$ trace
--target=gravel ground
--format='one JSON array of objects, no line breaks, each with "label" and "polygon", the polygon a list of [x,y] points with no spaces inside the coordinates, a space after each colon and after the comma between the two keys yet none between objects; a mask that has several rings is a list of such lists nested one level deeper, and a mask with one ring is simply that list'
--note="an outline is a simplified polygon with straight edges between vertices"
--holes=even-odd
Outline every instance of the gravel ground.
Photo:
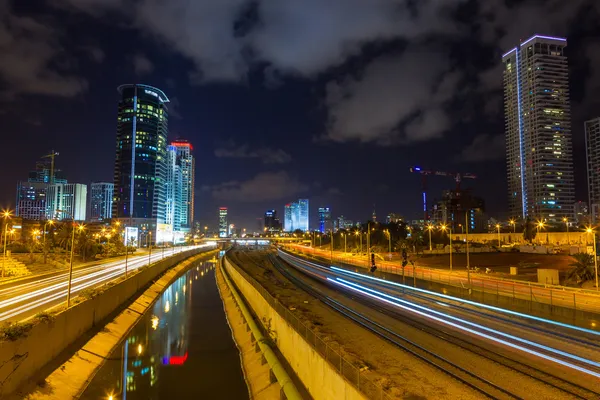
[{"label": "gravel ground", "polygon": [[235,251],[231,254],[233,262],[242,267],[286,306],[291,309],[329,344],[334,348],[341,345],[344,356],[354,365],[365,370],[368,378],[384,387],[392,399],[481,399],[481,395],[444,374],[435,368],[413,357],[395,346],[340,315],[305,292],[297,288],[282,275],[266,260],[264,251]]}]

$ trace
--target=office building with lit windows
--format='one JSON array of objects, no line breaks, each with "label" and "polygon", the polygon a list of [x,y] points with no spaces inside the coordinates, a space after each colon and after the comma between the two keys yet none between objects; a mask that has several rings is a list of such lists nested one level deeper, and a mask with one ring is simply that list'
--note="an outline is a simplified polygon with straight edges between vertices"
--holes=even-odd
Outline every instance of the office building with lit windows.
[{"label": "office building with lit windows", "polygon": [[48,186],[54,184],[66,184],[67,180],[62,175],[60,170],[55,169],[52,164],[51,159],[46,156],[36,163],[35,169],[29,173],[27,181],[20,181],[17,183],[16,204],[16,216],[23,218],[25,220],[42,220],[46,218],[47,214],[47,208],[46,199]]},{"label": "office building with lit windows", "polygon": [[219,210],[219,237],[227,237],[229,233],[228,218],[228,209],[225,207],[220,207]]},{"label": "office building with lit windows", "polygon": [[509,195],[509,209],[511,217],[530,218],[560,223],[564,217],[570,218],[573,214],[574,194],[574,177],[572,153],[571,118],[569,91],[568,64],[565,50],[567,43],[565,38],[535,35],[519,44],[502,56],[503,67],[505,124],[507,159],[507,171]]},{"label": "office building with lit windows", "polygon": [[86,220],[87,190],[87,185],[83,184],[75,184],[56,184],[48,186],[46,199],[47,205],[47,219],[84,221]]},{"label": "office building with lit windows", "polygon": [[329,207],[319,207],[318,209],[319,225],[319,230],[321,233],[325,233],[327,229],[331,229],[333,228],[327,225],[331,225],[331,211]]},{"label": "office building with lit windows", "polygon": [[592,211],[591,215],[592,219],[592,223],[597,224],[600,220],[600,215],[597,214],[600,207],[600,117],[598,117],[584,122],[585,139],[586,149],[587,179],[589,201],[588,203]]},{"label": "office building with lit windows", "polygon": [[114,193],[114,184],[106,182],[93,182],[90,186],[90,212],[89,221],[103,221],[111,218],[112,214],[112,205]]},{"label": "office building with lit windows", "polygon": [[193,147],[189,142],[180,139],[171,143],[170,146],[175,149],[175,154],[176,158],[175,162],[179,169],[181,176],[181,188],[179,197],[180,207],[181,208],[178,222],[179,230],[190,233],[194,217],[194,190],[195,168],[195,160],[192,154]]},{"label": "office building with lit windows", "polygon": [[112,217],[127,226],[148,232],[157,232],[152,235],[152,240],[158,243],[172,241],[172,235],[166,222],[167,203],[166,198],[168,117],[167,104],[169,100],[162,90],[142,84],[127,84],[119,86],[118,90],[120,97],[118,108],[115,167],[114,168],[114,193]]},{"label": "office building with lit windows", "polygon": [[298,201],[286,204],[284,210],[284,227],[285,231],[290,232],[297,230],[308,231],[309,229],[309,199],[299,199]]}]

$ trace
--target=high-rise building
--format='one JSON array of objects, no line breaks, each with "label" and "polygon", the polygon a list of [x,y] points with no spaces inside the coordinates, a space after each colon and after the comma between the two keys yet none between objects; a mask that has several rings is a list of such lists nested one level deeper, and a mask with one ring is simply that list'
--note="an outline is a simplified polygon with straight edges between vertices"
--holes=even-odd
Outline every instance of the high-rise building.
[{"label": "high-rise building", "polygon": [[[589,210],[588,203],[582,201],[578,201],[573,204],[574,211],[574,222],[579,225],[588,224],[590,223],[590,214]],[[569,222],[573,222],[573,220],[568,219]]]},{"label": "high-rise building", "polygon": [[328,229],[327,225],[331,223],[331,211],[329,207],[320,207],[319,209],[318,207],[319,225],[319,231],[323,233]]},{"label": "high-rise building", "polygon": [[273,209],[274,210],[268,210],[265,212],[264,219],[264,230],[268,232],[277,232],[281,230],[281,224],[279,219],[277,216],[277,211]]},{"label": "high-rise building", "polygon": [[177,232],[181,230],[182,196],[182,186],[183,186],[181,169],[179,164],[177,161],[177,149],[173,146],[167,146],[167,157],[166,162],[167,166],[166,171],[167,171],[165,183],[166,203],[165,224],[168,225],[171,232]]},{"label": "high-rise building", "polygon": [[568,42],[563,38],[535,35],[521,43],[503,55],[504,97],[508,184],[509,194],[509,209],[511,216],[547,220],[551,222],[560,222],[565,217],[573,216],[574,190],[574,177],[572,155],[571,118],[569,92],[568,65],[564,50]]},{"label": "high-rise building", "polygon": [[122,221],[125,225],[156,232],[152,237],[158,242],[170,241],[172,236],[165,225],[167,208],[166,194],[167,158],[168,110],[166,104],[169,100],[160,89],[141,84],[128,84],[119,86],[118,91],[121,96],[118,107],[115,168],[114,169],[114,193],[112,217]]},{"label": "high-rise building", "polygon": [[299,229],[306,232],[309,231],[309,199],[299,199],[297,203],[298,210],[297,211],[298,215],[297,219],[298,223],[295,229]]},{"label": "high-rise building", "polygon": [[180,198],[181,206],[181,211],[179,223],[180,225],[180,229],[186,232],[189,232],[193,223],[194,215],[194,190],[195,168],[195,160],[192,154],[192,145],[186,141],[180,139],[170,144],[176,149],[176,162],[180,169],[182,182]]},{"label": "high-rise building", "polygon": [[292,216],[293,212],[292,207],[292,203],[289,203],[285,205],[284,212],[284,230],[288,232],[292,232],[294,230],[293,225]]},{"label": "high-rise building", "polygon": [[220,207],[219,210],[219,237],[227,237],[229,232],[228,217],[227,219],[228,209],[225,207]]},{"label": "high-rise building", "polygon": [[[590,207],[594,210],[598,209],[600,204],[600,117],[585,121],[584,125],[586,149],[587,179],[589,202]],[[592,212],[592,223],[598,223],[597,212]]]},{"label": "high-rise building", "polygon": [[105,182],[95,182],[90,184],[90,214],[89,219],[92,221],[101,221],[112,218],[112,206],[114,191],[114,184]]},{"label": "high-rise building", "polygon": [[17,184],[16,209],[16,216],[20,217],[26,220],[42,220],[46,218],[47,212],[46,196],[48,185],[55,183],[66,184],[67,180],[63,178],[59,170],[55,169],[50,158],[44,158],[37,162],[35,170],[30,172],[27,181],[19,181]]},{"label": "high-rise building", "polygon": [[75,184],[56,184],[48,186],[47,197],[47,219],[55,219],[59,220],[68,219],[72,219],[76,221],[84,221],[86,217],[87,191],[87,185],[83,184]]},{"label": "high-rise building", "polygon": [[452,232],[457,233],[466,233],[467,224],[469,232],[476,233],[486,232],[487,225],[485,211],[485,203],[483,199],[473,195],[467,190],[462,190],[458,191],[452,190],[444,190],[440,201],[434,200],[431,212],[431,221],[434,225],[439,224],[449,225]]}]

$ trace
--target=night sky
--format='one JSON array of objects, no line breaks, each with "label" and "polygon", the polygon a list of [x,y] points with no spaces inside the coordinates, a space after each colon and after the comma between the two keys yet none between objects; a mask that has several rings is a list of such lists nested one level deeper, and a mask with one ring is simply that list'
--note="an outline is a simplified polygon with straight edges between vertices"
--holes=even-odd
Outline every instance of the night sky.
[{"label": "night sky", "polygon": [[[90,0],[14,1],[0,0],[0,130],[2,137],[0,205],[14,208],[16,181],[25,179],[39,157],[53,149],[61,153],[56,163],[70,182],[112,181],[118,94],[115,87],[124,83],[143,83],[161,88],[170,99],[169,139],[186,138],[193,144],[196,161],[196,219],[215,228],[220,205],[230,208],[230,222],[253,231],[265,210],[274,207],[281,214],[285,203],[301,197],[309,197],[313,224],[318,206],[329,205],[334,215],[366,221],[375,205],[380,218],[393,211],[411,219],[421,217],[420,177],[407,171],[411,164],[433,169],[476,173],[480,179],[464,183],[485,199],[490,216],[506,217],[501,54],[536,33],[568,37],[577,199],[587,201],[583,121],[600,115],[600,1],[589,0],[509,1],[407,0]],[[430,178],[430,199],[455,185],[451,179]]]}]

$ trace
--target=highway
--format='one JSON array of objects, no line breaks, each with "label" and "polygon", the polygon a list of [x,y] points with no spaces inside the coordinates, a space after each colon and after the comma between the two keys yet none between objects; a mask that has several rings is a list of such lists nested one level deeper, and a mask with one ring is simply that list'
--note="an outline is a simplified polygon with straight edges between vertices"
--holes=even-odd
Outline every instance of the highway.
[{"label": "highway", "polygon": [[[471,273],[470,275],[463,271],[449,271],[408,265],[404,270],[407,281],[415,276],[420,279],[438,282],[464,288],[472,288],[473,291],[491,294],[569,308],[600,314],[600,292],[558,286],[544,285],[522,281],[509,280],[482,274]],[[355,266],[366,269],[368,261],[364,256],[353,256],[349,253],[333,252],[333,261]],[[327,261],[331,261],[331,252],[302,246],[289,246],[295,250],[302,253],[315,256]],[[377,259],[376,263],[380,271],[402,275],[402,267],[398,261],[385,261]],[[594,324],[600,325],[594,320]]]},{"label": "highway", "polygon": [[[16,322],[25,320],[41,312],[66,303],[69,273],[67,269],[60,272],[33,277],[0,285],[0,321]],[[125,259],[87,267],[78,268],[73,270],[71,291],[71,302],[76,297],[78,293],[85,289],[97,287],[119,278],[125,274]],[[162,251],[158,250],[150,256],[150,261],[148,255],[129,257],[127,261],[127,271],[130,272],[154,262],[193,248],[212,247],[209,243],[197,246],[176,247]]]},{"label": "highway", "polygon": [[486,397],[495,398],[539,399],[567,398],[600,399],[600,332],[467,301],[449,296],[388,281],[366,274],[313,262],[293,256],[280,250],[277,257],[271,257],[274,266],[296,284],[352,320],[398,346]]}]

